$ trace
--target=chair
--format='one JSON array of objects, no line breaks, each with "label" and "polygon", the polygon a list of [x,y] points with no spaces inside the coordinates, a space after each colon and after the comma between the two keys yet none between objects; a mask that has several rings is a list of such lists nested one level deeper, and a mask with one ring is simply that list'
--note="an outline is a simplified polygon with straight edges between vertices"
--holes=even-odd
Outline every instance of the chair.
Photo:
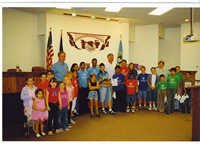
[{"label": "chair", "polygon": [[35,66],[33,67],[32,68],[32,72],[37,72],[40,71],[38,72],[45,71],[47,70],[43,67],[41,66]]},{"label": "chair", "polygon": [[[17,72],[16,69],[8,69],[7,72]],[[19,68],[19,72],[22,72],[21,68],[20,70]]]}]

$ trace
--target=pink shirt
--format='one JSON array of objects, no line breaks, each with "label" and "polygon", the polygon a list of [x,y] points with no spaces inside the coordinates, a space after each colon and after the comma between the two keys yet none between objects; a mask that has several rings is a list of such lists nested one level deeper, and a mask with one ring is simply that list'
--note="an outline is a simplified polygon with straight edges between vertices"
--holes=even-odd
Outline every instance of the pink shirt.
[{"label": "pink shirt", "polygon": [[61,99],[62,103],[62,107],[64,107],[68,106],[67,97],[67,91],[61,92],[60,90]]},{"label": "pink shirt", "polygon": [[74,89],[73,85],[72,87],[67,86],[66,88],[69,98],[70,103],[73,99],[72,98],[72,90]]}]

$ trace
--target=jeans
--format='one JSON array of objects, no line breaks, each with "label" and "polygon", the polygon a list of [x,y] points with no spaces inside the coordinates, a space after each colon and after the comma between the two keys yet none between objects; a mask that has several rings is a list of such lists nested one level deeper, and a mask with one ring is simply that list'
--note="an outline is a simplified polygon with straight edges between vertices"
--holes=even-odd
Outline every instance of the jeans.
[{"label": "jeans", "polygon": [[81,87],[79,90],[79,96],[78,97],[79,101],[78,99],[79,107],[79,111],[81,115],[86,113],[89,112],[88,103],[88,98],[87,100],[89,90],[90,89],[86,88]]},{"label": "jeans", "polygon": [[148,98],[146,98],[150,101],[156,102],[157,104],[157,90],[151,90],[147,92],[148,94]]},{"label": "jeans", "polygon": [[[59,126],[58,125],[58,103],[49,103],[50,110],[49,113],[48,122],[48,126],[47,130],[50,131],[54,130],[55,132],[56,128],[57,130]],[[53,130],[52,127],[52,119],[53,121]]]},{"label": "jeans", "polygon": [[147,97],[147,91],[145,91],[139,90],[138,93],[137,98],[140,99],[141,99],[143,95],[144,99],[145,101]]},{"label": "jeans", "polygon": [[183,102],[185,103],[182,103],[182,112],[185,112],[185,105],[187,105],[187,112],[190,113],[191,109],[191,91],[190,91],[186,93],[188,94],[187,95],[190,97],[188,98]]},{"label": "jeans", "polygon": [[63,107],[62,110],[59,110],[58,115],[58,120],[59,128],[65,130],[68,126],[68,118],[67,117],[68,111],[67,107],[68,109],[67,105],[66,107]]},{"label": "jeans", "polygon": [[70,104],[70,110],[69,108],[67,115],[68,121],[71,125],[71,113],[72,105],[72,101],[68,104]]},{"label": "jeans", "polygon": [[111,90],[110,86],[100,86],[99,90],[100,96],[100,102],[103,103],[106,101],[111,101]]},{"label": "jeans", "polygon": [[165,108],[164,101],[165,97],[167,92],[167,90],[158,90],[157,102],[157,106],[160,111],[164,111],[164,106]]},{"label": "jeans", "polygon": [[127,94],[126,97],[126,103],[129,104],[130,102],[134,103],[136,99],[136,94],[131,95]]},{"label": "jeans", "polygon": [[[179,100],[176,99],[175,102],[174,108],[175,110],[179,110]],[[181,88],[179,88],[179,94],[181,94]]]}]

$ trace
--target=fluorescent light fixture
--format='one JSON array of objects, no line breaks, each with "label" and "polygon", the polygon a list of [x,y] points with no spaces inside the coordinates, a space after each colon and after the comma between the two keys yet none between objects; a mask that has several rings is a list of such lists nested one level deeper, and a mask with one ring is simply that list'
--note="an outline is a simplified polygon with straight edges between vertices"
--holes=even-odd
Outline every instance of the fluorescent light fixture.
[{"label": "fluorescent light fixture", "polygon": [[121,7],[108,7],[104,10],[106,11],[111,12],[119,12],[121,9]]},{"label": "fluorescent light fixture", "polygon": [[107,16],[106,21],[110,21],[110,18],[108,17]]},{"label": "fluorescent light fixture", "polygon": [[149,15],[161,15],[171,10],[172,9],[174,8],[172,7],[158,7],[158,8],[149,13]]},{"label": "fluorescent light fixture", "polygon": [[91,20],[92,18],[94,21],[95,17],[96,16],[91,16]]},{"label": "fluorescent light fixture", "polygon": [[60,5],[55,7],[58,9],[71,9],[71,7],[69,6],[64,5]]},{"label": "fluorescent light fixture", "polygon": [[72,15],[74,17],[76,17],[77,16],[75,12],[73,12]]},{"label": "fluorescent light fixture", "polygon": [[189,19],[185,19],[185,22],[189,22]]}]

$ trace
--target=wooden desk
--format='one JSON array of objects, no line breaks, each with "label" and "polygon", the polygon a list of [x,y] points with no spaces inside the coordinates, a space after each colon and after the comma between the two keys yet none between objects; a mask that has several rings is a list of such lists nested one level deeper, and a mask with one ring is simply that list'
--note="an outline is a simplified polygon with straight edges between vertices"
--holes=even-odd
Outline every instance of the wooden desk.
[{"label": "wooden desk", "polygon": [[192,109],[192,141],[200,141],[200,84],[199,86],[195,86],[189,87],[187,87],[192,89],[193,100],[192,98],[192,101],[193,102]]},{"label": "wooden desk", "polygon": [[42,73],[42,71],[40,72],[3,72],[3,94],[14,93],[20,93],[22,89],[26,84],[26,77],[31,76],[35,77],[34,78],[34,85],[36,86],[40,81],[40,73]]},{"label": "wooden desk", "polygon": [[195,77],[197,71],[192,71],[186,70],[188,71],[184,70],[180,70],[180,72],[182,75],[184,79],[186,76],[186,72],[190,72],[191,74],[191,79],[193,79],[195,81],[196,80]]}]

